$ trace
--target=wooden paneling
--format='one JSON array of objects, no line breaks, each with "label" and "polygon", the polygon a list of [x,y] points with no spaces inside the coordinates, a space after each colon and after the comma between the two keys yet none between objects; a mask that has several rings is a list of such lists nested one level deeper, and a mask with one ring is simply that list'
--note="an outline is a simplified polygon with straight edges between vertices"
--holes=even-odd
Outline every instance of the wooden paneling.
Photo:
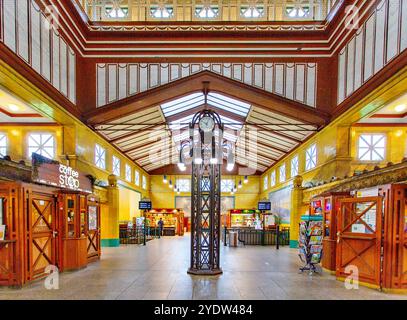
[{"label": "wooden paneling", "polygon": [[339,74],[338,85],[338,103],[339,105],[386,66],[390,62],[405,50],[406,46],[407,28],[407,2],[399,0],[381,0],[377,2],[376,9],[359,29],[354,36],[340,52],[338,70]]},{"label": "wooden paneling", "polygon": [[123,64],[97,64],[97,105],[100,107],[116,101],[181,79],[200,72],[206,70],[260,89],[294,100],[312,107],[316,107],[317,69],[317,63],[201,63],[125,63]]}]

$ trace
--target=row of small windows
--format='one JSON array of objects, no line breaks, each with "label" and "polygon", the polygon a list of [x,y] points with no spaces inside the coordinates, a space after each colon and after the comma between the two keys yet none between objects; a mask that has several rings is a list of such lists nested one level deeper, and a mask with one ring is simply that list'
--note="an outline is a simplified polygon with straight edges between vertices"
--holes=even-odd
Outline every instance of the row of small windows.
[{"label": "row of small windows", "polygon": [[[175,187],[178,192],[190,192],[191,190],[191,183],[190,179],[177,179],[176,182]],[[221,182],[221,192],[228,193],[233,191],[236,185],[236,182],[232,179],[222,179]],[[205,189],[205,186],[202,186],[203,189]]]},{"label": "row of small windows", "polygon": [[[386,136],[383,134],[361,134],[358,139],[357,152],[357,159],[360,161],[369,161],[376,162],[385,160],[386,140]],[[314,169],[317,165],[317,147],[315,143],[306,150],[305,159],[305,170],[308,171]],[[296,156],[291,159],[291,177],[293,178],[299,174],[299,157]],[[287,172],[286,164],[284,164],[279,167],[279,182],[282,183],[287,180],[286,172]],[[276,175],[276,169],[270,173],[270,186],[273,187],[277,184]],[[265,175],[263,182],[264,191],[269,188],[269,177]]]},{"label": "row of small windows", "polygon": [[[94,161],[96,166],[101,169],[106,170],[106,149],[97,144],[95,146],[95,157]],[[112,170],[113,174],[117,176],[121,176],[121,162],[119,158],[113,155],[112,160]],[[132,183],[132,169],[130,165],[126,163],[125,168],[125,180]],[[135,170],[134,180],[135,186],[140,186],[140,174],[138,170]],[[147,179],[143,174],[141,183],[143,189],[147,189]]]},{"label": "row of small windows", "polygon": [[[218,6],[212,5],[214,6],[195,6],[195,15],[197,18],[208,19],[213,19],[219,16],[220,11]],[[150,13],[151,17],[159,19],[169,19],[174,17],[174,8],[171,6],[153,6],[150,7]],[[310,6],[287,6],[285,9],[285,13],[287,17],[295,19],[296,18],[305,18],[309,16],[310,12]],[[260,18],[264,16],[265,10],[263,6],[241,6],[240,11],[241,17],[250,19],[251,18]],[[110,6],[105,6],[105,13],[108,18],[117,19],[121,19],[128,18],[129,14],[129,8],[125,6],[114,8]]]},{"label": "row of small windows", "polygon": [[[306,151],[305,167],[307,171],[314,169],[317,165],[317,149],[316,144],[312,144]],[[290,166],[291,164],[291,177],[296,177],[299,173],[299,159],[298,155],[291,159]],[[287,180],[287,170],[285,162],[279,168],[279,182],[282,183]],[[270,175],[270,186],[273,187],[277,184],[276,173],[274,169]],[[264,190],[268,189],[269,185],[269,177],[265,176],[263,181],[264,185],[263,186]]]}]

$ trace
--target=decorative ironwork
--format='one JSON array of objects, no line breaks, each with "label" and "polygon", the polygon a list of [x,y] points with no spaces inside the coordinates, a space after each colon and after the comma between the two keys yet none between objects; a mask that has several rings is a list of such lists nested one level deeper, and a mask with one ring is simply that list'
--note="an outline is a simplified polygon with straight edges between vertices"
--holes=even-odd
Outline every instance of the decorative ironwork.
[{"label": "decorative ironwork", "polygon": [[[203,110],[195,115],[190,125],[190,155],[192,159],[192,177],[191,214],[192,218],[191,235],[191,256],[190,267],[187,273],[201,275],[214,275],[223,273],[220,266],[220,243],[221,231],[220,227],[221,209],[221,165],[223,161],[223,131],[224,127],[219,116],[216,112],[209,110]],[[215,124],[212,129],[205,131],[198,125],[203,118],[209,118],[213,120]]]}]

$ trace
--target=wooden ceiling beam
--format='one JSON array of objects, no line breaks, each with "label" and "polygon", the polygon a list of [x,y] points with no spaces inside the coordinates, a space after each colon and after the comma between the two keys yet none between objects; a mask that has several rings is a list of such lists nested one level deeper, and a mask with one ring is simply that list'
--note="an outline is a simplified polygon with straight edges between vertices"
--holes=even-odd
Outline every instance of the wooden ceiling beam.
[{"label": "wooden ceiling beam", "polygon": [[203,82],[209,82],[209,92],[218,92],[232,98],[246,102],[260,108],[265,109],[303,123],[321,127],[327,124],[330,118],[328,113],[265,91],[225,77],[209,71],[203,71],[193,75],[147,91],[96,109],[86,113],[84,117],[86,121],[89,125],[107,123],[135,113],[143,111],[151,107],[159,105],[193,93],[203,91]]}]

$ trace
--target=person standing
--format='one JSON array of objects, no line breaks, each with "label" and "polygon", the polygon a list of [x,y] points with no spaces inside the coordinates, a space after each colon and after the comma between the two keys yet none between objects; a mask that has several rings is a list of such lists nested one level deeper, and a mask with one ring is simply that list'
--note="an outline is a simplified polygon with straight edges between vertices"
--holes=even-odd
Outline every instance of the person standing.
[{"label": "person standing", "polygon": [[160,237],[163,236],[163,231],[164,223],[161,217],[159,221],[158,220],[159,233]]}]

